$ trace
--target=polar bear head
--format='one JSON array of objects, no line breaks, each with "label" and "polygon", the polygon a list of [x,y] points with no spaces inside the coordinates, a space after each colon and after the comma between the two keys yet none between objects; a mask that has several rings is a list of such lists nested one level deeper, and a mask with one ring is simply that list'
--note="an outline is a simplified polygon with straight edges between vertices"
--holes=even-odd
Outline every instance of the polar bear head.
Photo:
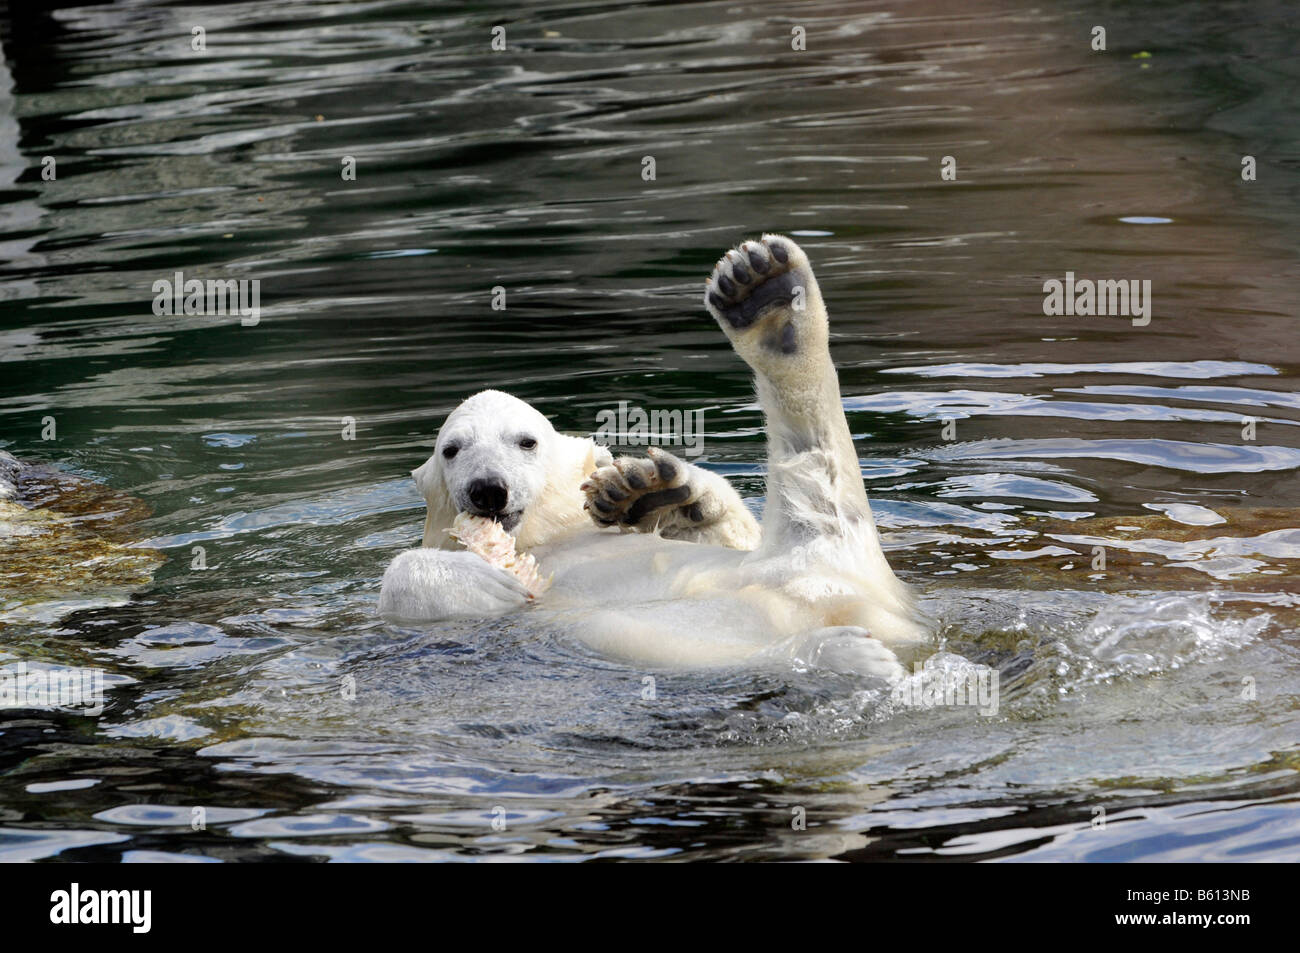
[{"label": "polar bear head", "polygon": [[465,400],[447,417],[437,436],[433,456],[411,473],[428,507],[423,540],[425,547],[450,548],[454,545],[446,532],[460,511],[493,518],[514,536],[523,551],[590,525],[579,486],[592,471],[609,461],[609,453],[590,439],[567,436],[556,431],[548,419],[529,404],[502,391],[485,390]]}]

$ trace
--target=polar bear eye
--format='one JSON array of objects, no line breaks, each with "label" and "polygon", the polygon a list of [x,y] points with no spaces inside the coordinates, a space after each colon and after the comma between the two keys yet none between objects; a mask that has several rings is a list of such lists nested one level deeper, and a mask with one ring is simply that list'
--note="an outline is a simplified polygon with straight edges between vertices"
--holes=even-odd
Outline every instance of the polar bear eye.
[{"label": "polar bear eye", "polygon": [[445,459],[450,460],[455,457],[458,452],[459,447],[455,445],[451,445],[444,448],[443,452],[442,452]]},{"label": "polar bear eye", "polygon": [[537,446],[537,439],[530,437],[524,437],[519,440],[519,445],[522,449],[529,450],[534,450]]}]

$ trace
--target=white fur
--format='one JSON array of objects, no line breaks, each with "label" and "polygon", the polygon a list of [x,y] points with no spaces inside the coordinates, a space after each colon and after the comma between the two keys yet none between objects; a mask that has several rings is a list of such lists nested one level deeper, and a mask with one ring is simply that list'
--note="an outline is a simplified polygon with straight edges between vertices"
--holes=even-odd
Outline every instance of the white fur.
[{"label": "white fur", "polygon": [[[379,608],[389,618],[426,621],[458,616],[488,616],[520,608],[529,600],[512,576],[463,551],[454,551],[445,531],[466,504],[469,480],[491,473],[509,485],[509,510],[520,509],[514,532],[520,549],[535,554],[542,572],[554,574],[553,585],[530,610],[603,653],[646,665],[717,665],[779,657],[848,672],[895,678],[903,671],[884,643],[914,642],[925,635],[908,590],[895,577],[882,553],[828,350],[827,314],[806,256],[790,239],[766,234],[761,243],[747,242],[720,261],[707,290],[751,253],[781,242],[805,294],[803,311],[773,307],[751,327],[735,331],[705,299],[736,350],[753,367],[769,433],[768,488],[760,541],[748,530],[753,520],[724,479],[695,467],[689,476],[714,511],[696,537],[668,538],[654,527],[633,533],[597,528],[584,510],[584,479],[611,463],[608,453],[588,439],[564,436],[530,405],[499,391],[484,391],[466,400],[444,422],[432,456],[412,474],[428,505],[423,547],[400,554],[385,572]],[[763,335],[792,324],[799,348],[788,355],[762,346]],[[518,439],[525,434],[538,442],[533,451],[521,450]],[[441,452],[452,442],[460,448],[452,461]]]}]

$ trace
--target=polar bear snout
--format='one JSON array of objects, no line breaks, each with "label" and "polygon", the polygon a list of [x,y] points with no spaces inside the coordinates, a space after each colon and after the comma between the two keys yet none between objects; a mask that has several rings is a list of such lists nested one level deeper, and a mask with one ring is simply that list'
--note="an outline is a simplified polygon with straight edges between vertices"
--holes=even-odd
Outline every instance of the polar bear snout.
[{"label": "polar bear snout", "polygon": [[504,479],[496,474],[472,480],[468,485],[469,509],[474,515],[496,517],[506,511],[509,498],[509,489]]},{"label": "polar bear snout", "polygon": [[531,482],[525,473],[515,473],[515,486],[506,473],[493,469],[476,468],[451,482],[455,485],[452,495],[457,511],[495,520],[507,531],[513,531],[520,522],[532,494],[530,490]]}]

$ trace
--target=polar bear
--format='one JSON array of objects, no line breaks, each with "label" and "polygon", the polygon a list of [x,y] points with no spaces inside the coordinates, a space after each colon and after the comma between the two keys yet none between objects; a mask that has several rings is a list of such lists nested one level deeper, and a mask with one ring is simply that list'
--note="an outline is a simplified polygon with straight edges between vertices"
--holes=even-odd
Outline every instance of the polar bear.
[{"label": "polar bear", "polygon": [[[453,411],[438,433],[433,455],[412,474],[428,506],[422,547],[399,554],[384,574],[378,610],[394,621],[428,621],[460,616],[493,616],[522,608],[554,623],[599,652],[642,664],[698,667],[783,657],[839,671],[896,679],[903,672],[891,648],[924,640],[927,628],[907,587],[893,574],[880,546],[828,348],[828,315],[806,254],[788,237],[766,234],[726,252],[707,281],[704,304],[755,376],[768,434],[767,494],[760,527],[726,479],[653,447],[646,457],[613,458],[593,441],[559,434],[542,414],[518,398],[491,390],[474,395]],[[549,590],[534,602],[516,577],[457,547],[446,532],[460,511],[498,520],[553,578]]]}]

